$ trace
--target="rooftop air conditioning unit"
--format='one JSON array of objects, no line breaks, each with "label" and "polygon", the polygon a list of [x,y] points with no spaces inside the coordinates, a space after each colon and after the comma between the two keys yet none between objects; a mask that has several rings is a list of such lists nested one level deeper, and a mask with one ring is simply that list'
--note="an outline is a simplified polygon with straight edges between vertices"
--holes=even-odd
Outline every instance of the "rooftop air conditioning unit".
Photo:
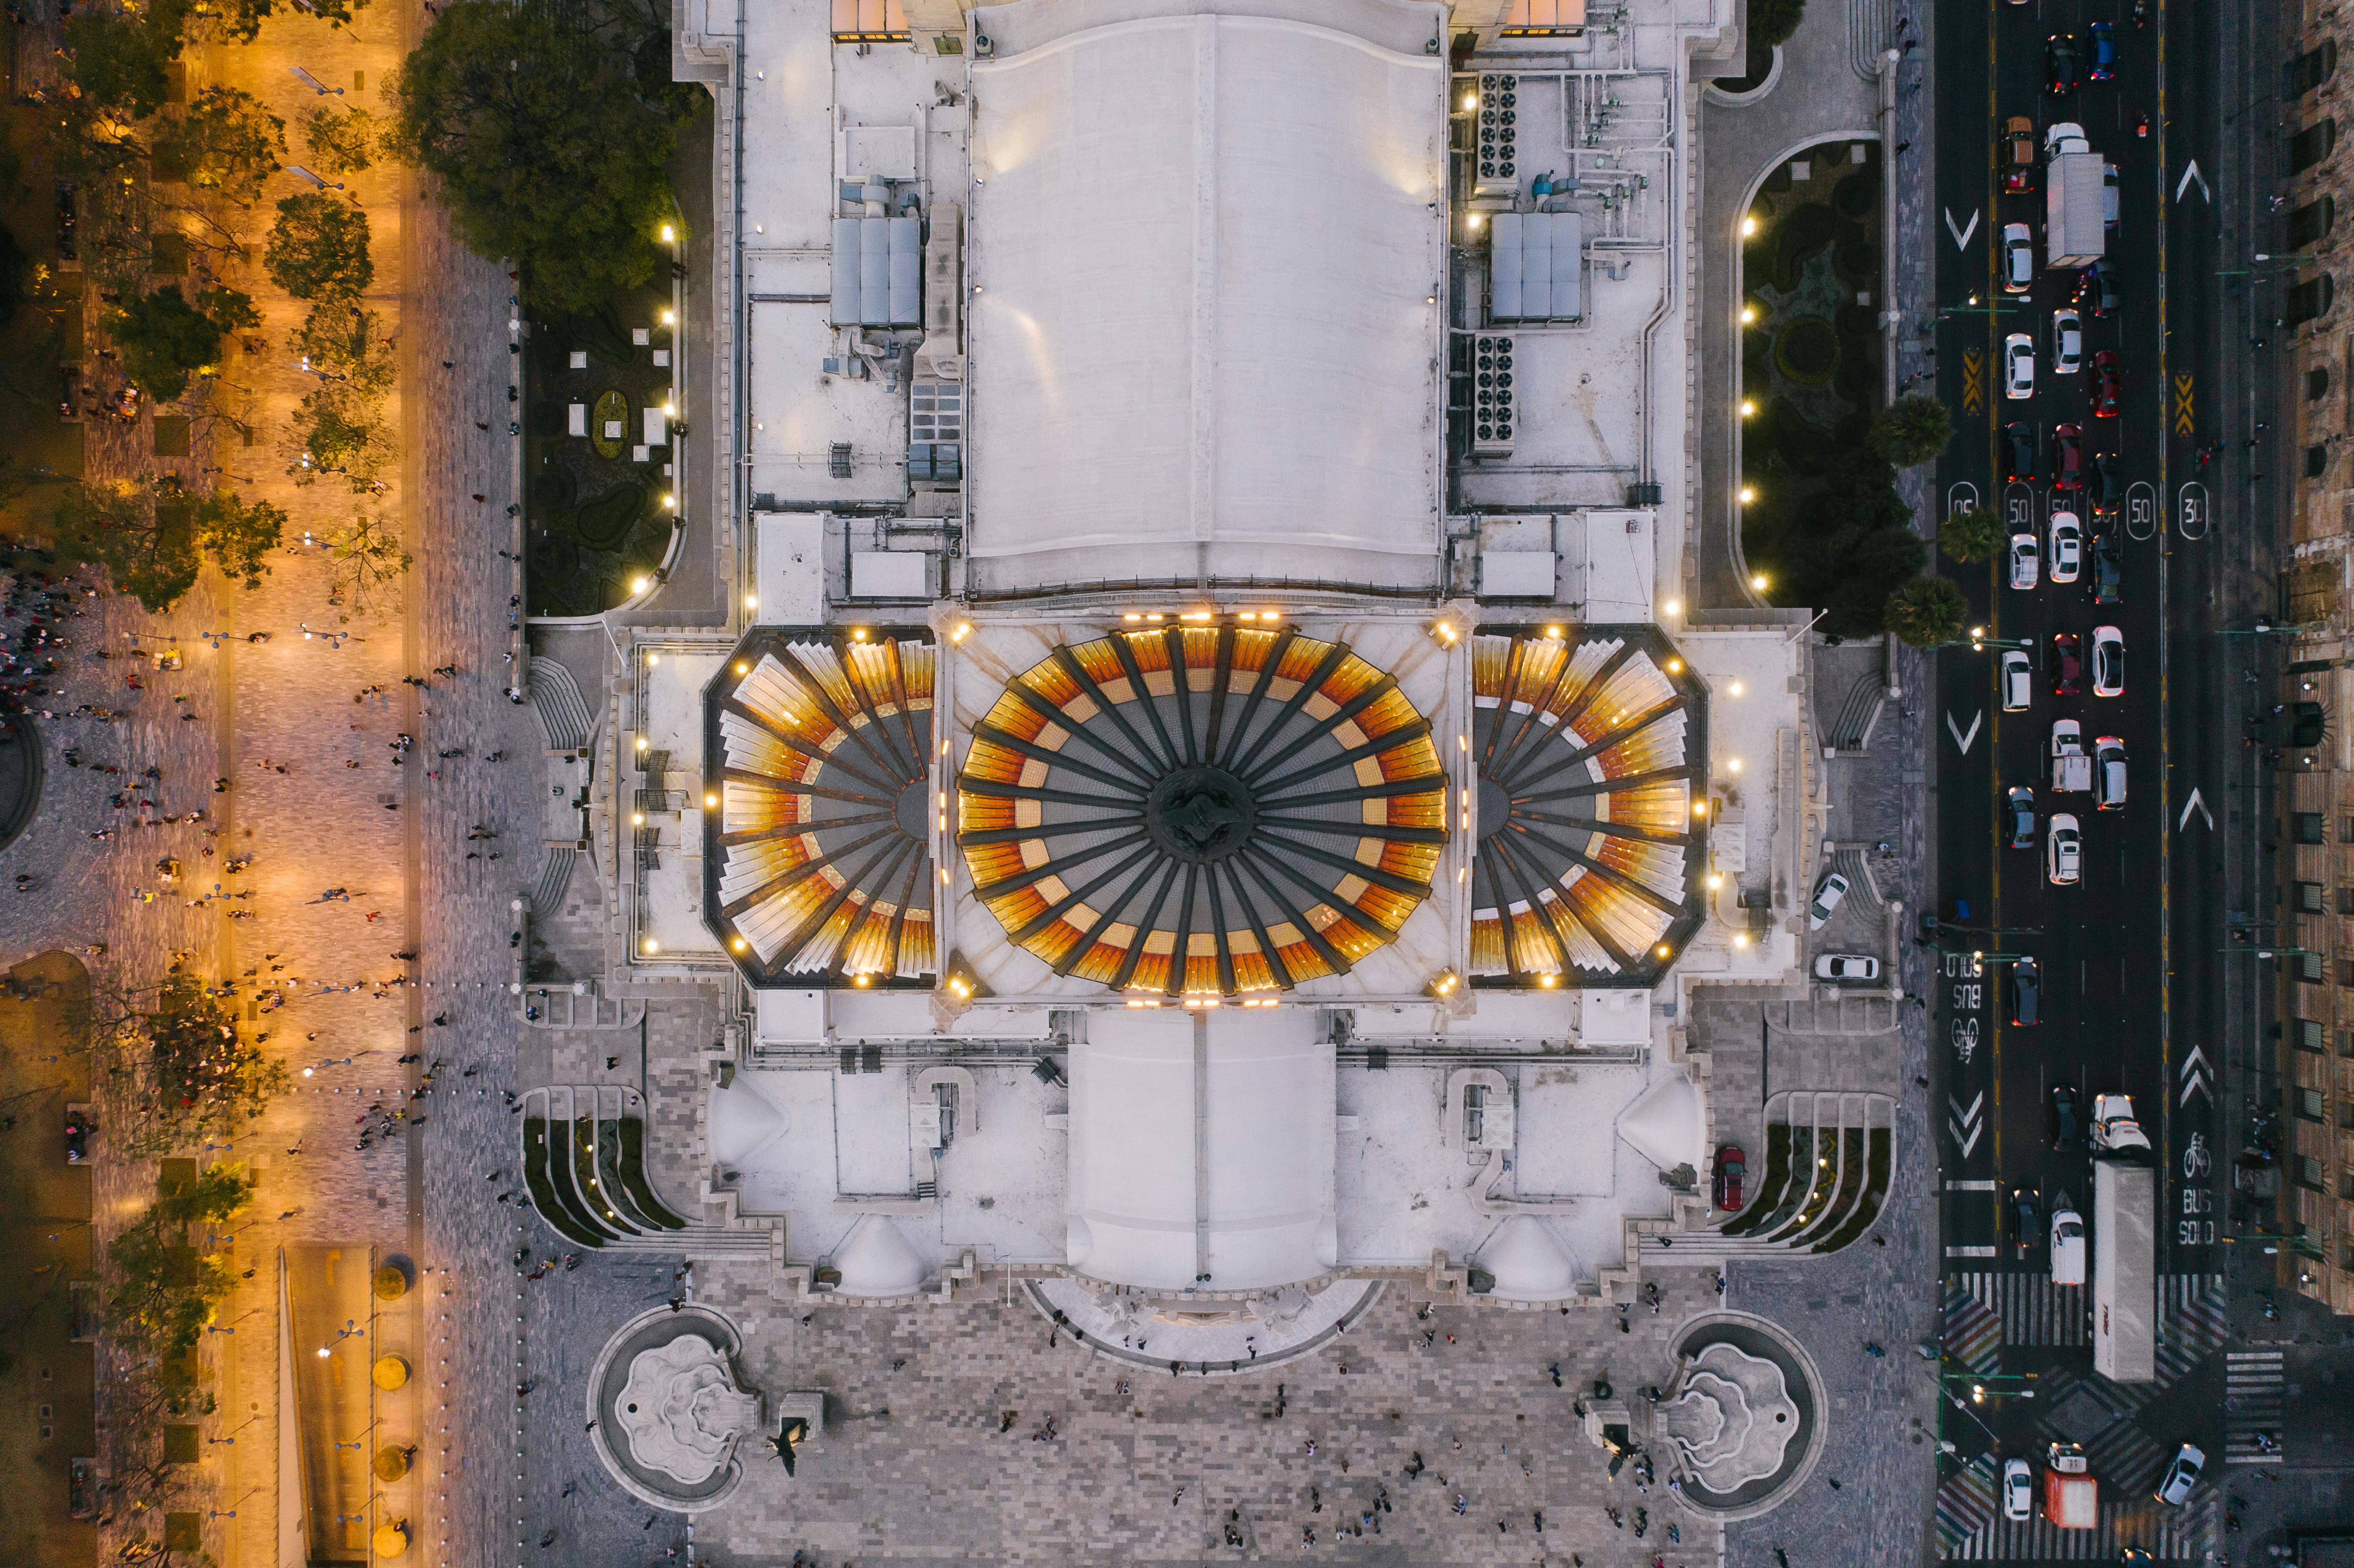
[{"label": "rooftop air conditioning unit", "polygon": [[1513,393],[1513,339],[1509,335],[1480,334],[1476,341],[1472,375],[1474,395],[1471,450],[1474,457],[1506,457],[1511,452],[1516,418]]},{"label": "rooftop air conditioning unit", "polygon": [[1479,79],[1475,154],[1476,167],[1475,196],[1510,195],[1517,190],[1517,76],[1510,73],[1485,73]]}]

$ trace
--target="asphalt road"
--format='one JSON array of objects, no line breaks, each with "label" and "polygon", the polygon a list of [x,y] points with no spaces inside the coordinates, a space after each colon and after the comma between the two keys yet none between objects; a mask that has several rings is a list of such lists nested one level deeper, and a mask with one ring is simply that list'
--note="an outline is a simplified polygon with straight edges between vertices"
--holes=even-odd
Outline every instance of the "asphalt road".
[{"label": "asphalt road", "polygon": [[[2009,588],[2005,560],[1944,567],[1965,590],[1991,645],[1940,654],[1935,723],[1939,903],[1946,947],[1989,954],[1983,965],[1949,954],[1935,1018],[1946,1274],[2048,1271],[2043,1246],[2020,1247],[2004,1195],[2020,1186],[2039,1192],[2044,1215],[2062,1190],[2091,1217],[2088,1160],[2051,1148],[2051,1092],[2127,1093],[2156,1143],[2163,1177],[2156,1264],[2161,1277],[2217,1273],[2231,1230],[2222,1195],[2228,1171],[2217,1105],[2232,1010],[2247,1014],[2259,961],[2225,927],[2255,853],[2260,756],[2243,747],[2243,720],[2261,700],[2242,672],[2264,653],[2245,635],[2269,551],[2273,479],[2254,477],[2296,455],[2240,442],[2271,409],[2270,310],[2245,310],[2265,281],[2243,275],[2247,255],[2272,226],[2246,221],[2274,186],[2268,168],[2252,177],[2222,143],[2250,130],[2224,121],[2269,87],[2272,53],[2248,48],[2246,3],[2155,5],[2137,26],[2128,0],[1942,0],[1937,5],[1938,388],[1961,433],[1937,469],[1937,515],[1973,503],[2038,536],[2042,570],[2033,588]],[[2044,268],[2042,136],[2057,122],[2075,122],[2115,170],[2120,216],[2102,263],[2120,299],[2105,314],[2076,300],[2080,274]],[[2128,797],[2117,810],[2051,789],[2050,739],[2055,719],[2078,720],[2086,749],[2115,736],[2127,757]],[[2129,489],[2115,516],[2053,489],[2055,427],[2078,426],[2086,459],[2112,453]],[[2094,24],[2107,21],[2117,47],[2114,78],[2055,94],[2047,78],[2047,38],[2071,34],[2085,78]],[[2083,836],[2082,882],[2054,886],[2046,876],[2046,843],[2054,810],[2073,815]],[[2051,582],[2050,518],[2073,511],[2086,532],[2084,579]],[[2026,711],[2001,712],[1996,640],[2022,640],[2035,671]],[[2011,115],[2029,120],[2038,148],[2025,192],[2004,192],[2002,128]],[[2094,694],[2090,654],[2097,626],[2116,627],[2126,647],[2123,695]],[[2004,225],[2026,224],[2036,265],[2028,292],[2006,293],[1999,275]],[[2083,314],[2084,369],[2052,372],[2053,312],[2074,302]],[[2094,534],[2114,541],[2123,568],[2117,603],[2098,606],[2090,592]],[[2033,395],[2006,396],[2003,343],[2019,333],[2034,344]],[[2017,785],[2034,790],[2033,847],[2008,848],[2003,796]],[[2115,418],[2094,417],[2093,358],[2117,354],[2124,394]],[[2018,1025],[2014,954],[2031,956],[2041,973],[2041,1022]],[[2085,667],[2075,694],[2054,694],[2055,634],[2078,637]],[[2032,438],[2033,481],[2009,482],[2011,424]],[[2039,1359],[2047,1375],[2089,1372],[2089,1351],[2074,1347]],[[2007,1450],[2024,1452],[2031,1407],[2014,1408],[2019,1437]],[[2209,440],[2227,443],[2211,463],[2198,461]]]}]

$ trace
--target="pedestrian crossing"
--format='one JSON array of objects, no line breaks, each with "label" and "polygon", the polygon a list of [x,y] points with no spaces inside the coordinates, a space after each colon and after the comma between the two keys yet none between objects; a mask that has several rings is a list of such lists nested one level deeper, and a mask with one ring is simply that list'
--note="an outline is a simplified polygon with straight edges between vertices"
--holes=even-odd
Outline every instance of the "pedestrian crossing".
[{"label": "pedestrian crossing", "polygon": [[[2090,1530],[2061,1530],[2037,1517],[2025,1520],[1995,1520],[1942,1552],[1951,1561],[2116,1561],[2126,1547],[2146,1550],[2158,1561],[2203,1561],[2213,1544],[2215,1489],[2202,1484],[2189,1504],[2179,1509],[2158,1503],[2147,1492],[2128,1493],[2104,1484],[2097,1527]],[[1939,1517],[1943,1542],[1945,1489],[1941,1488]]]},{"label": "pedestrian crossing", "polygon": [[1943,1341],[1943,1351],[1946,1357],[1979,1373],[1989,1373],[1997,1371],[2003,1335],[2002,1320],[1988,1306],[1958,1285],[1949,1286],[1945,1303]]},{"label": "pedestrian crossing", "polygon": [[2147,1433],[2137,1421],[2121,1418],[2084,1446],[2089,1469],[2105,1483],[2133,1496],[2152,1492],[2173,1449]]},{"label": "pedestrian crossing", "polygon": [[1940,1556],[1952,1557],[1958,1548],[1995,1520],[1998,1511],[1998,1483],[1995,1459],[1990,1456],[1981,1456],[1941,1481],[1936,1493],[1935,1509]]},{"label": "pedestrian crossing", "polygon": [[2268,1453],[2260,1444],[2260,1436],[2277,1444],[2284,1439],[2284,1404],[2285,1383],[2282,1351],[2228,1351],[2225,1360],[2225,1463],[2232,1465],[2256,1465],[2279,1463],[2277,1447]]},{"label": "pedestrian crossing", "polygon": [[2089,1343],[2088,1309],[2084,1287],[2059,1285],[2043,1273],[1966,1273],[1953,1277],[1962,1288],[1998,1317],[2004,1343],[2024,1346],[2080,1347]]},{"label": "pedestrian crossing", "polygon": [[2161,1276],[2158,1281],[2158,1341],[2155,1359],[2156,1384],[2161,1390],[2181,1380],[2221,1345],[2227,1331],[2222,1276],[2216,1274]]}]

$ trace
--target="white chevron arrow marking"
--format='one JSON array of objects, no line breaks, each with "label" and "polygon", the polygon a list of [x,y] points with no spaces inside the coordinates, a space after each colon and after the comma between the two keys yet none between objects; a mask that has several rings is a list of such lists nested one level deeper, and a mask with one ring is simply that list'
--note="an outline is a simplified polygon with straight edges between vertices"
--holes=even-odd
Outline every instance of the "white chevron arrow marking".
[{"label": "white chevron arrow marking", "polygon": [[1978,227],[1980,215],[1979,210],[1974,209],[1966,226],[1957,226],[1948,207],[1944,212],[1945,222],[1953,238],[1958,250],[1966,250]]},{"label": "white chevron arrow marking", "polygon": [[2194,159],[2187,164],[2181,179],[2178,184],[2174,200],[2179,204],[2190,185],[2195,182],[2201,193],[2202,197],[2212,204],[2211,193]]},{"label": "white chevron arrow marking", "polygon": [[2211,1100],[2211,1067],[2201,1048],[2194,1044],[2180,1070],[2181,1089],[2179,1105],[2185,1106],[2194,1093],[2207,1094]]},{"label": "white chevron arrow marking", "polygon": [[2178,823],[2178,832],[2185,831],[2192,811],[2196,810],[2204,821],[2207,827],[2211,830],[2214,826],[2211,813],[2202,800],[2200,790],[2195,787],[2186,802]]},{"label": "white chevron arrow marking", "polygon": [[1950,712],[1946,715],[1946,725],[1961,753],[1966,756],[1979,730],[1983,718],[1982,709],[1975,716],[1966,734],[1958,726]]}]

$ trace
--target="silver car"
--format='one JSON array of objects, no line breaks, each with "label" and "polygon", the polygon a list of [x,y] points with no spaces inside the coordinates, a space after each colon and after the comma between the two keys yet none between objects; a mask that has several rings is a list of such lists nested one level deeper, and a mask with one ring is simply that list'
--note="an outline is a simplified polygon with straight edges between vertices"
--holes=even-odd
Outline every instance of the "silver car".
[{"label": "silver car", "polygon": [[2008,556],[2009,587],[2014,589],[2032,589],[2040,586],[2041,571],[2038,537],[2033,532],[2022,532],[2010,535]]}]

